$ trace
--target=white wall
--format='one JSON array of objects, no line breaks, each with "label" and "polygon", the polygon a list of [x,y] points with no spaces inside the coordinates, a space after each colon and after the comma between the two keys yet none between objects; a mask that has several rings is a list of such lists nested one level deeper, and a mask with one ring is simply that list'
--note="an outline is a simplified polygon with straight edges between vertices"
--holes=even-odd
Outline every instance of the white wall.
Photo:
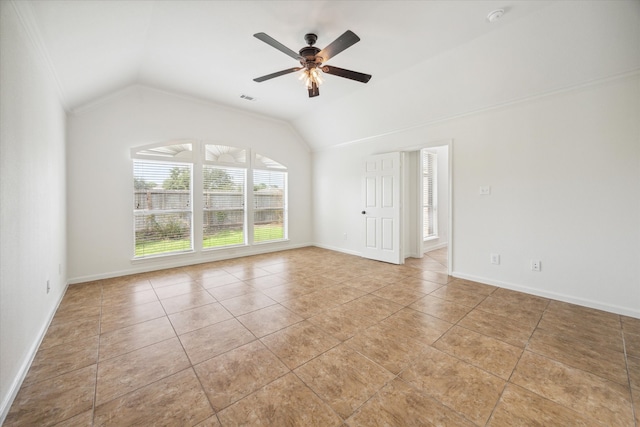
[{"label": "white wall", "polygon": [[[68,159],[69,279],[71,283],[256,253],[263,251],[309,245],[312,241],[310,201],[310,153],[308,147],[288,125],[282,122],[224,107],[143,87],[134,86],[87,107],[70,116],[68,128]],[[287,166],[289,175],[289,242],[226,250],[212,251],[133,261],[132,172],[131,148],[146,144],[188,138],[199,140],[216,141],[220,144],[253,148],[258,152]]]},{"label": "white wall", "polygon": [[[508,9],[504,18],[495,23],[496,29],[410,67],[399,64],[397,73],[380,81],[376,76],[374,63],[369,70],[374,76],[370,83],[311,115],[302,115],[293,122],[314,150],[420,125],[576,85],[640,69],[640,1],[556,1],[520,19],[512,21]],[[420,41],[416,41],[416,54],[420,53]],[[330,123],[330,126],[317,126],[316,123]],[[519,2],[513,2],[513,8],[519,7]]]},{"label": "white wall", "polygon": [[[6,415],[65,288],[66,282],[65,173],[65,113],[58,100],[58,92],[44,61],[21,23],[12,3],[1,1],[0,6],[0,246],[0,425]],[[51,291],[46,293],[46,280],[50,281]]]},{"label": "white wall", "polygon": [[[352,253],[360,253],[362,238],[360,207],[361,163],[366,155],[397,150],[424,142],[453,139],[453,237],[453,273],[457,276],[625,314],[640,317],[640,78],[637,73],[630,76],[599,82],[585,87],[519,102],[511,105],[356,143],[314,152],[313,180],[315,239],[319,245]],[[534,258],[542,261],[542,272],[531,272],[528,262]],[[492,251],[501,255],[501,265],[490,265],[489,256]],[[491,196],[479,196],[480,185],[491,185]],[[340,236],[349,231],[349,239],[345,241]]]}]

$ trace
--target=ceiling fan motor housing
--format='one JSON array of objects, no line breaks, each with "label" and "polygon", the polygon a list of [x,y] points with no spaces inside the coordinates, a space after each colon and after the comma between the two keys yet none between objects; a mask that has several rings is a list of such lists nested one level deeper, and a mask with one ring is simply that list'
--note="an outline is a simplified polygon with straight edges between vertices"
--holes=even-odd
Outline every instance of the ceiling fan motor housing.
[{"label": "ceiling fan motor housing", "polygon": [[308,46],[301,49],[299,52],[300,55],[303,59],[300,60],[301,65],[307,68],[313,68],[322,63],[322,58],[316,55],[320,52],[320,49],[316,47],[312,46]]},{"label": "ceiling fan motor housing", "polygon": [[313,46],[316,43],[317,39],[317,35],[312,33],[309,33],[304,36],[305,41],[309,46]]}]

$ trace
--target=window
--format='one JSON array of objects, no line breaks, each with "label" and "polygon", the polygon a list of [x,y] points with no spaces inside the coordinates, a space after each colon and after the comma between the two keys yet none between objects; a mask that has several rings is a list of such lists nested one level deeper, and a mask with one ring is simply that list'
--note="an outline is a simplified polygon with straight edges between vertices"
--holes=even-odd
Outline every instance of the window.
[{"label": "window", "polygon": [[134,163],[134,203],[135,237],[135,257],[141,257],[159,254],[192,250],[192,238],[191,227],[192,219],[191,186],[192,166],[188,164],[165,162],[139,161],[137,159]]},{"label": "window", "polygon": [[225,168],[203,165],[203,199],[204,207],[203,230],[203,248],[210,248],[233,245],[245,244],[245,193],[246,169]]},{"label": "window", "polygon": [[253,208],[254,242],[258,243],[284,239],[287,237],[286,222],[287,215],[286,190],[287,178],[286,167],[275,161],[266,157],[256,154],[254,162],[253,181]]},{"label": "window", "polygon": [[[287,239],[287,168],[278,162],[247,149],[222,145],[190,141],[186,143],[163,144],[132,150],[134,169],[134,236],[135,246],[134,257],[139,258],[197,250],[204,250],[277,241]],[[194,230],[202,230],[202,234],[195,233],[196,241],[194,245]],[[202,214],[193,216],[194,209]],[[193,194],[201,194],[195,200]],[[246,188],[254,188],[251,193]]]},{"label": "window", "polygon": [[286,182],[286,174],[281,172],[255,170],[253,174],[254,190],[253,196],[254,204],[254,242],[264,242],[282,239],[286,237],[285,223],[286,211],[285,194]]},{"label": "window", "polygon": [[422,177],[423,181],[422,185],[423,189],[423,239],[428,239],[437,237],[437,177],[436,173],[437,163],[437,155],[422,149]]}]

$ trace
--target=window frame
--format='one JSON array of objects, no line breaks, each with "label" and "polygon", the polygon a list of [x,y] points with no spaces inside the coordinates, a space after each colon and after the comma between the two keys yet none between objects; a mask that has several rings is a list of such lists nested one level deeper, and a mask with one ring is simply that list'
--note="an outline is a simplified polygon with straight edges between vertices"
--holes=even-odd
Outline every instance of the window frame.
[{"label": "window frame", "polygon": [[[204,253],[225,250],[240,247],[248,247],[288,241],[288,168],[283,164],[256,152],[254,148],[208,140],[174,140],[140,146],[131,148],[132,167],[135,161],[146,161],[162,163],[182,163],[191,165],[191,186],[190,190],[191,222],[191,250],[168,252],[143,256],[136,256],[135,212],[133,218],[133,260],[137,261],[151,258],[182,255],[188,253]],[[245,174],[244,185],[244,243],[209,247],[204,246],[205,203],[204,198],[204,169],[209,166],[221,168],[243,169]],[[283,202],[283,238],[256,242],[254,232],[254,172],[258,170],[283,173],[284,177]],[[241,161],[229,161],[207,160],[207,146],[227,147],[242,152]],[[162,148],[181,144],[191,144],[191,149],[188,154],[180,153],[174,157],[163,152]],[[229,160],[230,156],[224,156],[225,160]],[[154,148],[160,154],[153,153]],[[266,163],[260,159],[267,159]]]}]

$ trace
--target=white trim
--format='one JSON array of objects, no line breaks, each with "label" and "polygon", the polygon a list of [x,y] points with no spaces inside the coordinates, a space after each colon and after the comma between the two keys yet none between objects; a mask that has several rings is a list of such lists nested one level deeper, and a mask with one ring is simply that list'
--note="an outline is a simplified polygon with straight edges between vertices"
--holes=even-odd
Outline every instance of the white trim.
[{"label": "white trim", "polygon": [[69,282],[65,287],[53,309],[49,314],[48,319],[43,325],[39,331],[33,343],[30,347],[22,364],[18,370],[4,399],[0,406],[0,426],[4,423],[11,407],[23,383],[49,327],[67,291]]},{"label": "white trim", "polygon": [[[453,269],[453,236],[454,232],[453,227],[453,189],[454,185],[453,174],[453,159],[454,139],[450,138],[437,139],[439,140],[428,141],[420,144],[402,147],[398,151],[405,152],[420,152],[424,149],[447,146],[448,170],[448,195],[449,199],[448,210],[448,222],[447,227],[448,237],[448,241],[442,245],[448,245],[447,258],[448,256],[447,273],[451,276]],[[419,243],[421,245],[419,259],[424,252],[424,240]],[[419,211],[418,218],[422,217],[422,206],[416,206]],[[422,174],[416,174],[416,178],[421,182],[422,178]],[[419,231],[422,235],[422,221],[420,221]],[[420,199],[423,197],[420,194]]]},{"label": "white trim", "polygon": [[340,247],[336,247],[334,246],[317,243],[315,243],[311,246],[319,247],[317,248],[325,249],[350,255],[352,255],[362,257],[362,253],[358,251],[345,249]]},{"label": "white trim", "polygon": [[45,69],[54,83],[58,94],[58,99],[61,105],[66,112],[70,111],[64,95],[64,90],[47,49],[43,41],[44,40],[35,19],[34,14],[33,7],[30,2],[12,0],[10,2],[26,34],[40,57],[40,63]]},{"label": "white trim", "polygon": [[438,245],[431,246],[425,250],[423,248],[423,253],[429,253],[429,252],[444,248],[444,247],[448,246],[448,242],[444,242],[437,244]]},{"label": "white trim", "polygon": [[[199,253],[179,254],[171,254],[176,258],[166,257],[158,257],[143,259],[137,259],[135,263],[140,266],[112,272],[93,275],[80,276],[68,279],[70,285],[98,280],[107,279],[129,275],[149,272],[171,268],[182,267],[212,262],[263,254],[301,248],[305,247],[316,246],[312,243],[290,244],[290,241],[279,241],[275,242],[266,242],[260,245],[243,247],[234,247],[212,251],[207,250]],[[138,261],[148,261],[144,263]],[[245,249],[241,251],[238,249]]]},{"label": "white trim", "polygon": [[365,143],[381,137],[390,136],[407,132],[413,130],[444,123],[466,117],[509,107],[555,95],[567,93],[573,91],[591,87],[617,80],[632,77],[640,74],[640,69],[636,68],[627,71],[604,77],[598,78],[556,89],[547,90],[537,94],[514,99],[495,104],[477,108],[464,112],[438,118],[428,121],[385,132],[335,144],[313,149],[312,152],[320,152]]},{"label": "white trim", "polygon": [[530,295],[534,295],[558,301],[574,304],[585,307],[606,311],[611,313],[633,317],[640,318],[640,311],[609,304],[604,304],[600,302],[589,299],[579,298],[560,293],[552,292],[515,284],[467,274],[458,272],[452,272],[451,276],[462,279],[495,286],[525,293]]},{"label": "white trim", "polygon": [[454,140],[450,139],[447,145],[448,149],[447,155],[448,159],[448,195],[449,199],[447,233],[448,231],[447,254],[447,271],[448,275],[453,275],[453,263],[454,259],[453,248],[454,237],[453,216],[454,209],[453,200],[454,200],[453,195],[454,180],[453,167],[454,166],[453,161]]}]

